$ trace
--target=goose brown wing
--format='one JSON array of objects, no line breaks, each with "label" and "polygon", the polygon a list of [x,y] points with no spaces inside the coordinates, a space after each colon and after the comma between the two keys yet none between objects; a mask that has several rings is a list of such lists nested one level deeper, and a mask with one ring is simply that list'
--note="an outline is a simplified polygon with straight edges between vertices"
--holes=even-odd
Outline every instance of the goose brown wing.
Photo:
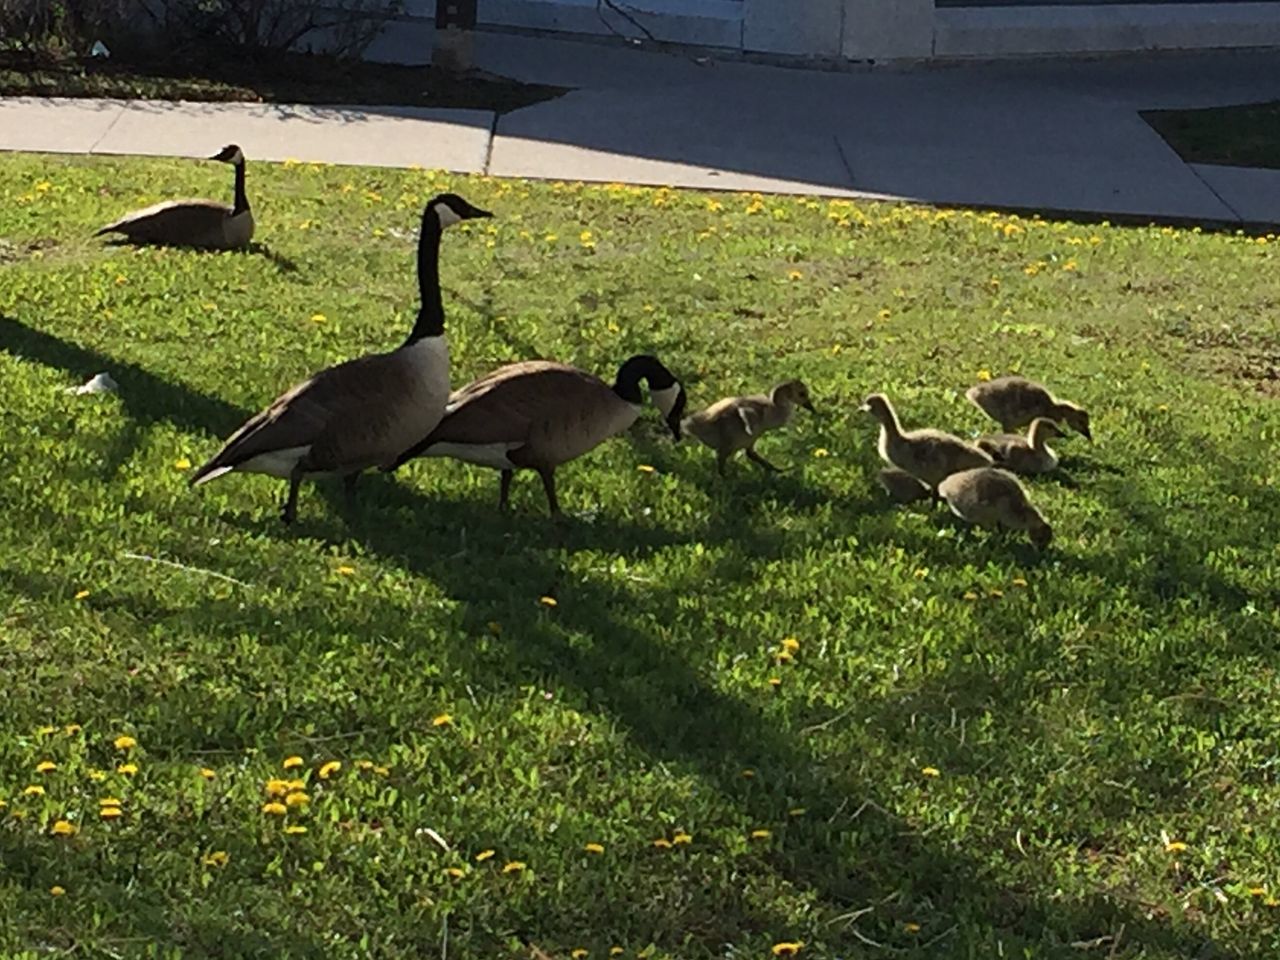
[{"label": "goose brown wing", "polygon": [[99,230],[96,235],[120,233],[134,240],[162,243],[196,243],[220,235],[222,224],[232,211],[229,206],[213,201],[196,199],[164,202],[131,213]]},{"label": "goose brown wing", "polygon": [[[227,440],[222,449],[192,476],[193,484],[206,474],[223,467],[234,467],[264,453],[303,446],[316,446],[309,458],[315,470],[324,470],[342,461],[345,433],[354,433],[377,437],[385,428],[390,416],[386,400],[403,389],[395,364],[384,364],[385,354],[354,359],[327,369],[292,388],[248,421]],[[360,441],[345,441],[345,447],[358,446]]]}]

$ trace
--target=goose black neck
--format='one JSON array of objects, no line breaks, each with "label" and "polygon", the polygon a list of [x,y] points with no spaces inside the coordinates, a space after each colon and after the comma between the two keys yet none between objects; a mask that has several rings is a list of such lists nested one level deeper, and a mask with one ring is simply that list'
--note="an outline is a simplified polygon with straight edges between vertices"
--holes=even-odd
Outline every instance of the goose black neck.
[{"label": "goose black neck", "polygon": [[643,398],[639,386],[641,380],[647,381],[650,391],[667,389],[676,384],[676,380],[670,372],[656,357],[649,355],[636,355],[624,362],[618,371],[613,390],[622,399],[633,404],[640,404]]},{"label": "goose black neck", "polygon": [[420,309],[413,329],[409,337],[409,343],[425,337],[442,335],[444,331],[444,313],[439,278],[439,253],[441,238],[441,225],[435,213],[428,207],[423,214],[418,249],[418,275],[420,298]]},{"label": "goose black neck", "polygon": [[238,214],[246,212],[250,209],[245,186],[245,164],[243,159],[235,164],[235,175],[234,198],[233,214]]}]

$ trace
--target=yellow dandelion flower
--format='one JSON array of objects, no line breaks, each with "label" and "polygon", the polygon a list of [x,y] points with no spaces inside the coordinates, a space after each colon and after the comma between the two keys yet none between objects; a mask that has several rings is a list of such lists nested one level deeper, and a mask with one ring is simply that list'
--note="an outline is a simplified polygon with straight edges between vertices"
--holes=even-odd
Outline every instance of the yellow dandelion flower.
[{"label": "yellow dandelion flower", "polygon": [[510,874],[524,871],[527,867],[527,863],[520,861],[510,861],[504,865],[501,872],[504,874]]},{"label": "yellow dandelion flower", "polygon": [[936,778],[940,776],[940,769],[930,766],[921,768],[921,774],[926,777],[932,778]]},{"label": "yellow dandelion flower", "polygon": [[433,718],[432,723],[433,727],[441,727],[450,725],[453,723],[453,719],[451,715],[447,713],[443,713]]},{"label": "yellow dandelion flower", "polygon": [[301,779],[293,779],[284,782],[288,792],[294,792],[304,790],[306,786],[305,781]]},{"label": "yellow dandelion flower", "polygon": [[310,315],[310,322],[318,324],[322,324],[326,322],[327,318],[325,314],[317,312]]},{"label": "yellow dandelion flower", "polygon": [[123,285],[127,283],[127,277],[122,274],[116,276],[115,281],[116,285]]},{"label": "yellow dandelion flower", "polygon": [[303,766],[304,762],[303,757],[294,755],[287,758],[282,762],[283,769],[290,769]]},{"label": "yellow dandelion flower", "polygon": [[278,797],[286,795],[289,791],[289,786],[288,781],[276,778],[272,778],[267,781],[264,786],[264,790],[267,796],[272,797]]},{"label": "yellow dandelion flower", "polygon": [[759,840],[769,839],[772,835],[771,830],[762,828],[754,830],[750,833],[750,839]]},{"label": "yellow dandelion flower", "polygon": [[613,957],[622,955],[625,951],[621,946],[612,946],[609,951],[609,956]]},{"label": "yellow dandelion flower", "polygon": [[921,580],[927,578],[929,572],[928,568],[918,568],[913,571],[913,575],[916,579]]},{"label": "yellow dandelion flower", "polygon": [[997,588],[993,588],[989,592],[990,597],[998,599],[1003,597],[1004,595],[1003,591]]},{"label": "yellow dandelion flower", "polygon": [[705,208],[710,212],[721,212],[723,209],[723,204],[719,201],[713,198],[710,198],[705,201]]},{"label": "yellow dandelion flower", "polygon": [[55,762],[48,760],[44,760],[37,764],[36,768],[36,772],[41,773],[46,773],[51,772],[57,769],[57,765]]},{"label": "yellow dandelion flower", "polygon": [[584,845],[585,852],[601,855],[606,851],[602,844],[594,842],[589,842]]},{"label": "yellow dandelion flower", "polygon": [[366,759],[356,761],[356,765],[357,769],[365,771],[371,770],[374,766],[373,762]]},{"label": "yellow dandelion flower", "polygon": [[307,827],[299,825],[286,825],[283,832],[288,835],[299,835],[307,833]]},{"label": "yellow dandelion flower", "polygon": [[180,472],[190,470],[192,466],[192,462],[185,455],[175,460],[173,465],[174,469]]},{"label": "yellow dandelion flower", "polygon": [[87,774],[88,778],[92,781],[97,782],[101,782],[107,778],[107,772],[99,769],[90,769]]},{"label": "yellow dandelion flower", "polygon": [[976,379],[982,382],[987,382],[992,380],[992,374],[990,370],[986,369],[980,369],[976,375]]},{"label": "yellow dandelion flower", "polygon": [[51,181],[43,180],[38,182],[34,186],[34,190],[41,193],[46,192],[52,187]]},{"label": "yellow dandelion flower", "polygon": [[30,785],[25,788],[22,793],[23,796],[41,796],[45,795],[46,791],[44,787],[39,785]]},{"label": "yellow dandelion flower", "polygon": [[64,726],[64,731],[66,735],[71,736],[78,734],[83,730],[80,724],[72,723]]},{"label": "yellow dandelion flower", "polygon": [[1089,243],[1094,246],[1099,245],[1103,242],[1102,237],[1094,235],[1089,238]]},{"label": "yellow dandelion flower", "polygon": [[211,852],[204,857],[202,861],[206,866],[225,867],[229,861],[229,854],[225,851],[219,850]]},{"label": "yellow dandelion flower", "polygon": [[878,318],[883,321],[889,319],[891,316],[891,311],[887,308],[883,308],[878,311]]},{"label": "yellow dandelion flower", "polygon": [[781,648],[789,652],[794,653],[798,651],[800,647],[799,641],[793,636],[787,636],[781,642]]},{"label": "yellow dandelion flower", "polygon": [[920,924],[913,922],[904,922],[903,925],[904,932],[911,934],[918,933],[921,928]]},{"label": "yellow dandelion flower", "polygon": [[1280,900],[1273,896],[1268,896],[1263,902],[1266,907],[1272,908],[1280,906]]},{"label": "yellow dandelion flower", "polygon": [[344,576],[350,576],[354,575],[356,571],[354,567],[349,565],[341,565],[337,567],[335,572],[339,575]]},{"label": "yellow dandelion flower", "polygon": [[1021,577],[1015,577],[1011,582],[1013,586],[1020,587],[1027,587],[1028,583],[1026,579]]},{"label": "yellow dandelion flower", "polygon": [[554,233],[550,232],[544,235],[544,242],[550,244],[555,244],[558,240],[558,235]]},{"label": "yellow dandelion flower", "polygon": [[746,768],[742,770],[740,775],[744,778],[750,779],[755,777],[756,773],[755,769]]},{"label": "yellow dandelion flower", "polygon": [[42,726],[37,729],[37,734],[43,736],[51,735],[57,731],[57,727],[45,725],[47,726]]},{"label": "yellow dandelion flower", "polygon": [[794,661],[794,657],[788,650],[780,650],[775,653],[775,659],[778,664],[786,664]]},{"label": "yellow dandelion flower", "polygon": [[459,867],[448,867],[444,869],[444,873],[454,879],[459,879],[465,876],[465,870]]},{"label": "yellow dandelion flower", "polygon": [[794,942],[780,942],[773,945],[771,949],[774,956],[796,956],[802,949],[805,943],[798,941]]},{"label": "yellow dandelion flower", "polygon": [[782,682],[781,678],[777,677],[770,677],[767,681],[768,685],[774,688],[777,688],[781,686]]},{"label": "yellow dandelion flower", "polygon": [[474,858],[476,862],[483,862],[491,858],[495,855],[496,851],[492,849],[487,849],[476,854]]},{"label": "yellow dandelion flower", "polygon": [[1256,886],[1249,888],[1248,892],[1252,897],[1263,897],[1267,894],[1265,888]]},{"label": "yellow dandelion flower", "polygon": [[687,845],[692,843],[693,839],[692,835],[682,831],[679,831],[672,836],[672,843],[676,845]]},{"label": "yellow dandelion flower", "polygon": [[128,750],[137,746],[136,739],[128,735],[120,735],[112,742],[117,750]]},{"label": "yellow dandelion flower", "polygon": [[100,809],[100,818],[108,820],[118,818],[124,815],[121,808],[117,806],[105,806]]},{"label": "yellow dandelion flower", "polygon": [[90,591],[82,589],[75,594],[74,597],[75,600],[81,600],[86,598],[90,595]]},{"label": "yellow dandelion flower", "polygon": [[642,304],[642,311],[648,313],[652,313],[655,309],[654,305],[650,303]]},{"label": "yellow dandelion flower", "polygon": [[572,950],[569,956],[574,960],[582,960],[588,956],[589,952],[587,949],[579,947]]},{"label": "yellow dandelion flower", "polygon": [[199,776],[207,780],[212,780],[216,778],[216,773],[213,769],[205,767],[198,770]]},{"label": "yellow dandelion flower", "polygon": [[813,450],[812,455],[816,458],[826,458],[830,456],[830,450],[820,447]]},{"label": "yellow dandelion flower", "polygon": [[656,848],[663,849],[670,849],[672,845],[671,841],[665,838],[658,838],[652,841],[652,845]]},{"label": "yellow dandelion flower", "polygon": [[652,474],[656,472],[656,468],[654,466],[647,464],[641,464],[637,466],[637,470],[643,473]]},{"label": "yellow dandelion flower", "polygon": [[803,807],[795,807],[788,810],[788,815],[792,817],[799,817],[805,815],[807,809]]},{"label": "yellow dandelion flower", "polygon": [[310,803],[310,798],[305,792],[290,792],[285,798],[285,802],[286,806],[291,808],[305,806]]},{"label": "yellow dandelion flower", "polygon": [[277,801],[271,801],[261,805],[261,812],[268,815],[277,816],[284,816],[287,812],[287,808],[284,804]]},{"label": "yellow dandelion flower", "polygon": [[390,767],[383,765],[373,767],[373,772],[381,776],[389,776],[390,772]]},{"label": "yellow dandelion flower", "polygon": [[1167,842],[1165,846],[1166,851],[1172,853],[1178,853],[1186,851],[1189,845],[1184,842],[1175,840]]},{"label": "yellow dandelion flower", "polygon": [[978,595],[972,591],[966,591],[963,596],[963,599],[967,601],[975,601],[978,599]]},{"label": "yellow dandelion flower", "polygon": [[341,770],[342,766],[341,761],[333,760],[322,765],[319,769],[318,774],[321,779],[328,779]]},{"label": "yellow dandelion flower", "polygon": [[138,770],[138,766],[133,763],[126,763],[118,766],[117,769],[117,773],[127,776],[133,776],[137,774]]},{"label": "yellow dandelion flower", "polygon": [[1062,271],[1072,272],[1076,271],[1078,268],[1077,262],[1073,259],[1072,259],[1065,262],[1062,266]]},{"label": "yellow dandelion flower", "polygon": [[593,242],[593,236],[592,231],[588,229],[584,229],[580,234],[579,238],[581,243],[586,244]]},{"label": "yellow dandelion flower", "polygon": [[539,598],[539,603],[546,607],[553,608],[559,604],[555,597],[548,596],[543,596]]},{"label": "yellow dandelion flower", "polygon": [[794,269],[788,272],[788,277],[790,280],[795,281],[802,279],[803,275],[801,271]]},{"label": "yellow dandelion flower", "polygon": [[69,822],[63,819],[59,819],[54,822],[51,828],[51,833],[56,836],[72,836],[77,832],[77,828]]},{"label": "yellow dandelion flower", "polygon": [[60,885],[52,885],[49,890],[50,895],[54,897],[60,897],[65,895],[66,891],[64,887]]},{"label": "yellow dandelion flower", "polygon": [[123,803],[120,799],[110,796],[99,799],[98,803],[102,807],[119,807],[123,805]]}]

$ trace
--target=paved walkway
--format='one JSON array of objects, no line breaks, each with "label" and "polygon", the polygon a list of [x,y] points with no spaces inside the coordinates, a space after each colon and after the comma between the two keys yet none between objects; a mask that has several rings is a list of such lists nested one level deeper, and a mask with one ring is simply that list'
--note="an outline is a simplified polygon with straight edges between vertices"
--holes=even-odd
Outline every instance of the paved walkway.
[{"label": "paved walkway", "polygon": [[[1280,172],[1184,164],[1137,114],[1141,109],[1227,104],[1280,98],[1280,54],[1205,54],[1169,57],[823,72],[690,58],[557,39],[480,34],[476,49],[480,67],[518,79],[556,83],[576,88],[558,99],[498,117],[486,112],[387,107],[328,107],[0,98],[0,149],[203,156],[224,142],[238,141],[251,157],[391,166],[416,165],[504,175],[835,195],[894,197],[928,202],[1251,223],[1280,223]],[[424,61],[430,45],[402,32],[382,46],[383,58]]]}]

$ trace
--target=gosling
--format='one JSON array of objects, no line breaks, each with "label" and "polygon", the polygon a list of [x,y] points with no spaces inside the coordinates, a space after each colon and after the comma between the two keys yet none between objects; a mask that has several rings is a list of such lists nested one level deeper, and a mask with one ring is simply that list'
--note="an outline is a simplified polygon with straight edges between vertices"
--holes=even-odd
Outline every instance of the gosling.
[{"label": "gosling", "polygon": [[936,492],[927,485],[902,469],[895,467],[887,467],[879,471],[877,477],[879,483],[894,502],[901,504],[907,504],[926,499],[937,498]]},{"label": "gosling", "polygon": [[874,394],[866,398],[861,410],[875,417],[881,424],[878,451],[885,462],[906,472],[929,487],[934,488],[947,477],[962,470],[994,465],[993,458],[984,451],[954,435],[935,429],[922,429],[904,432],[894,409],[887,397],[882,394]]},{"label": "gosling", "polygon": [[1005,470],[987,467],[982,467],[956,473],[946,478],[938,487],[938,493],[956,516],[978,526],[990,529],[1006,528],[1027,533],[1032,543],[1041,550],[1047,548],[1053,538],[1052,529],[1041,513],[1030,502],[1026,490],[1017,477]]},{"label": "gosling", "polygon": [[1025,428],[1036,418],[1042,417],[1068,425],[1092,442],[1088,413],[1079,405],[1058,399],[1043,385],[1020,376],[1006,376],[972,386],[966,393],[966,398],[1000,424],[1003,432],[1012,433]]},{"label": "gosling", "polygon": [[790,421],[797,406],[815,412],[807,387],[801,380],[789,380],[774,387],[768,395],[755,395],[723,399],[683,420],[682,430],[716,451],[718,472],[723,476],[728,462],[737,452],[744,451],[747,458],[765,470],[776,471],[780,469],[755,451],[755,444],[765,432],[781,428]]},{"label": "gosling", "polygon": [[1059,456],[1046,444],[1049,439],[1063,436],[1062,430],[1051,420],[1041,416],[1032,421],[1029,431],[1025,436],[1017,434],[994,434],[979,438],[976,445],[989,454],[999,465],[1019,474],[1032,475],[1052,472],[1059,464]]}]

